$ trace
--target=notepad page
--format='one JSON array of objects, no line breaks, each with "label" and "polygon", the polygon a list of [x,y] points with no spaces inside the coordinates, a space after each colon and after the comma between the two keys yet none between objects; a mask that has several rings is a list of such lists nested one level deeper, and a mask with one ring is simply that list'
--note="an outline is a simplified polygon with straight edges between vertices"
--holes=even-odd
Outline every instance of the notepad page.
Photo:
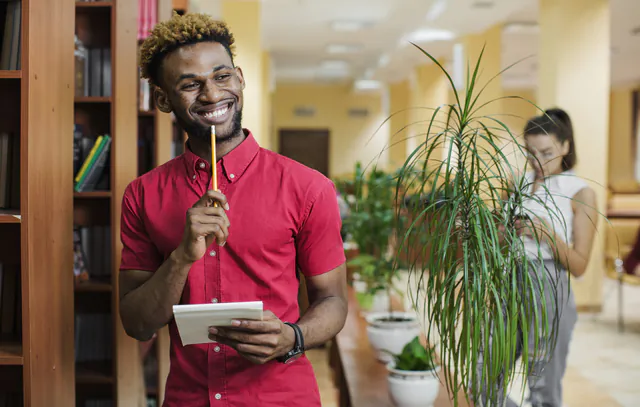
[{"label": "notepad page", "polygon": [[213,342],[209,339],[208,329],[212,326],[231,326],[231,321],[237,319],[241,319],[262,320],[263,314],[263,305],[262,301],[248,302],[223,303],[174,305],[173,310],[176,323],[181,339],[183,345],[209,343]]}]

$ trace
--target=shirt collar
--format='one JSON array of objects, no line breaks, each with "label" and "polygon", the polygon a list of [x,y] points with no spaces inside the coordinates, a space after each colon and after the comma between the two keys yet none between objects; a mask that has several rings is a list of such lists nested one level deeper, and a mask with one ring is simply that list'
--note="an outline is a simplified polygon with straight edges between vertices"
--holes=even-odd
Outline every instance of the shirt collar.
[{"label": "shirt collar", "polygon": [[[250,130],[244,129],[246,136],[245,140],[233,150],[226,155],[221,159],[222,173],[230,184],[236,182],[245,174],[246,170],[259,151],[260,147]],[[194,177],[198,171],[205,171],[210,173],[210,166],[208,162],[192,152],[185,142],[185,151],[183,155],[186,167],[187,173],[190,178]]]}]

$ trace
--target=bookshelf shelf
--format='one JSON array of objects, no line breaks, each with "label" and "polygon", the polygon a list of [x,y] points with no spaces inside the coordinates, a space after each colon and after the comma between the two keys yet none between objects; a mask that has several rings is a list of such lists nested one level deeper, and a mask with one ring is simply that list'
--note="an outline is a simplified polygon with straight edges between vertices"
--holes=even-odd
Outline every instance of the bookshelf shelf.
[{"label": "bookshelf shelf", "polygon": [[22,346],[20,343],[0,343],[0,365],[23,365],[24,359],[23,357]]},{"label": "bookshelf shelf", "polygon": [[79,283],[75,285],[75,292],[112,292],[112,285],[108,283],[104,282],[94,281],[89,281],[85,282]]},{"label": "bookshelf shelf", "polygon": [[105,8],[112,7],[113,5],[113,1],[98,1],[88,2],[76,1],[76,7],[81,8]]},{"label": "bookshelf shelf", "polygon": [[112,196],[111,191],[91,191],[89,192],[75,192],[74,194],[74,198],[79,199],[94,199],[109,198]]},{"label": "bookshelf shelf", "polygon": [[20,70],[0,70],[0,79],[18,79],[22,77],[22,71]]},{"label": "bookshelf shelf", "polygon": [[85,363],[80,363],[76,365],[76,384],[102,384],[109,385],[114,383],[114,379],[112,375],[107,372],[112,368],[110,362],[90,362]]},{"label": "bookshelf shelf", "polygon": [[75,99],[75,103],[109,103],[113,102],[111,97],[93,96],[76,96]]},{"label": "bookshelf shelf", "polygon": [[5,223],[21,223],[20,211],[16,210],[10,210],[0,209],[0,224]]},{"label": "bookshelf shelf", "polygon": [[144,111],[146,110],[140,110],[138,113],[139,116],[148,117],[152,117],[156,115],[156,111],[154,110]]}]

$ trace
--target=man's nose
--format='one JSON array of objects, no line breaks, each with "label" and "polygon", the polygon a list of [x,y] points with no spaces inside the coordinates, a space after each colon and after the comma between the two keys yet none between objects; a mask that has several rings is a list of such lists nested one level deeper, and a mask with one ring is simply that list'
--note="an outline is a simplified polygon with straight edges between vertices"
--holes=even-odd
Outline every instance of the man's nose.
[{"label": "man's nose", "polygon": [[204,82],[202,90],[199,95],[199,101],[203,103],[215,103],[220,97],[221,91],[212,80],[208,80]]}]

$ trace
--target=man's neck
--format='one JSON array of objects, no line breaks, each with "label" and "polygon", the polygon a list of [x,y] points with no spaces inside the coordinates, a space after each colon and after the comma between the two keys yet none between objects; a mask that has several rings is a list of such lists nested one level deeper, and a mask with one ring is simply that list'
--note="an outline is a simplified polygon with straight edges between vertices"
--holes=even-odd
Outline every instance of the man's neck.
[{"label": "man's neck", "polygon": [[[216,144],[216,161],[218,161],[237,147],[246,139],[247,135],[242,129],[238,134],[226,140],[222,141],[218,140]],[[211,145],[209,140],[203,140],[199,138],[188,137],[187,146],[193,153],[211,164]]]}]

